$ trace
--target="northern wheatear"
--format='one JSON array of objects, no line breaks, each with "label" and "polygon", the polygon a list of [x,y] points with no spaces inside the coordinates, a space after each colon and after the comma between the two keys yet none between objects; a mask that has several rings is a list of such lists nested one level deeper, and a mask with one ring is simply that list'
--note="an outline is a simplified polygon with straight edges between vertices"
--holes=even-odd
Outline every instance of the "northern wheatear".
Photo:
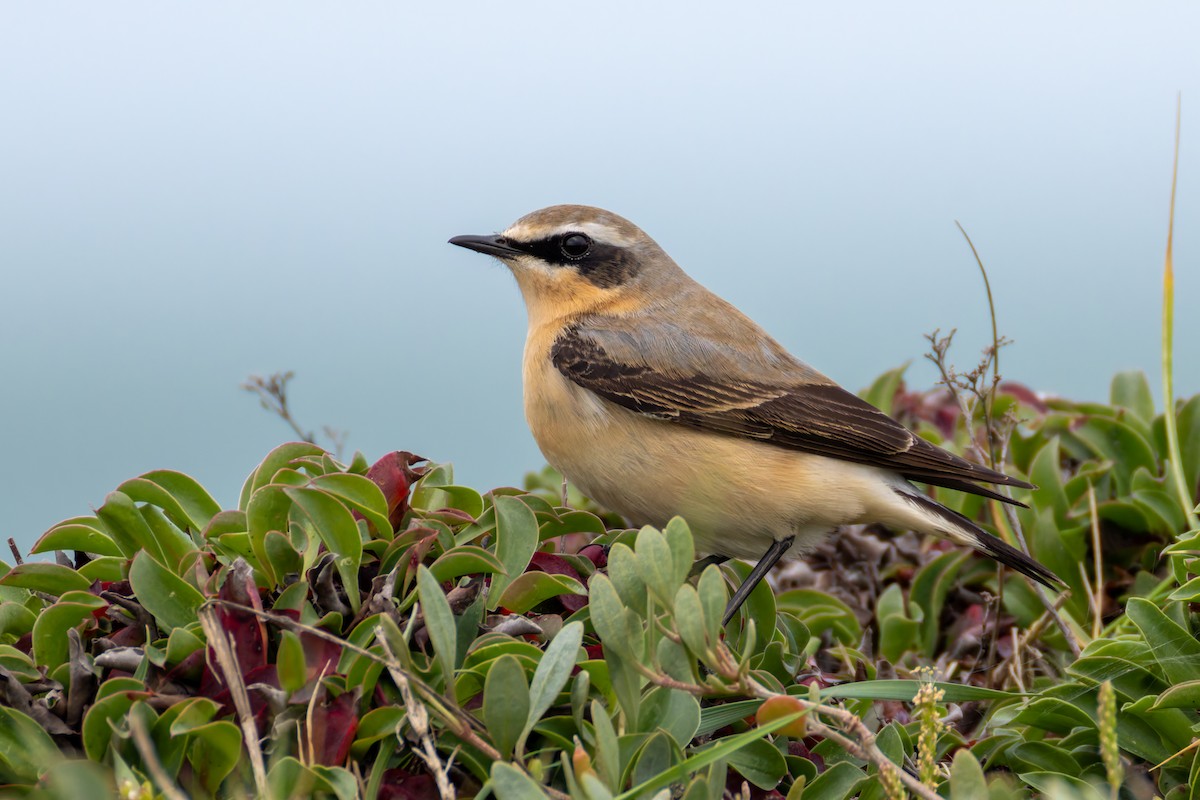
[{"label": "northern wheatear", "polygon": [[665,525],[675,514],[686,518],[700,552],[759,561],[730,601],[726,622],[764,574],[785,554],[802,554],[840,524],[875,522],[934,535],[971,547],[1053,589],[1059,580],[1049,570],[961,515],[939,504],[909,482],[914,481],[1015,502],[975,482],[1030,488],[1030,484],[963,459],[928,442],[793,356],[738,310],[694,281],[641,229],[611,212],[587,206],[559,205],[532,212],[498,235],[453,237],[450,243],[499,258],[513,272],[527,306],[529,325],[523,364],[525,415],[545,458],[588,496],[636,524]]}]

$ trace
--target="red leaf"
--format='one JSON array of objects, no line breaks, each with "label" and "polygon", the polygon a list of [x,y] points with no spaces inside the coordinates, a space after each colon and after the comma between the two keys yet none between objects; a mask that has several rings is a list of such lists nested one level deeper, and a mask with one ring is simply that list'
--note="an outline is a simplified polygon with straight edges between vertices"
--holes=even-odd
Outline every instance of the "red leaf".
[{"label": "red leaf", "polygon": [[345,692],[330,702],[328,690],[322,684],[318,690],[318,697],[312,711],[312,725],[310,729],[305,722],[306,741],[310,742],[316,763],[327,766],[338,766],[346,761],[359,723],[357,712],[357,692]]},{"label": "red leaf", "polygon": [[433,778],[429,775],[424,773],[414,774],[402,768],[394,768],[386,771],[377,796],[379,800],[439,800],[440,796]]},{"label": "red leaf", "polygon": [[414,465],[427,460],[406,451],[395,451],[384,456],[369,468],[366,476],[379,486],[388,502],[389,520],[393,525],[398,525],[408,509],[408,501],[410,486],[426,471]]},{"label": "red leaf", "polygon": [[[302,630],[297,632],[300,639],[305,657],[307,678],[311,680],[318,677],[336,674],[336,668],[342,653],[342,648],[336,643]],[[301,614],[295,609],[281,609],[274,612],[298,622]]]},{"label": "red leaf", "polygon": [[579,573],[570,563],[560,556],[550,553],[539,551],[533,554],[528,570],[541,571],[551,574],[565,575],[576,580],[581,580]]},{"label": "red leaf", "polygon": [[[265,625],[254,614],[218,604],[217,611],[221,626],[231,637],[238,665],[243,676],[267,664]],[[261,602],[247,565],[244,570],[239,570],[236,565],[228,571],[227,577],[218,594],[219,599],[249,607],[261,607]],[[215,651],[209,657],[215,662]]]},{"label": "red leaf", "polygon": [[607,553],[604,546],[597,544],[589,544],[579,550],[579,555],[588,558],[599,570],[607,566]]}]

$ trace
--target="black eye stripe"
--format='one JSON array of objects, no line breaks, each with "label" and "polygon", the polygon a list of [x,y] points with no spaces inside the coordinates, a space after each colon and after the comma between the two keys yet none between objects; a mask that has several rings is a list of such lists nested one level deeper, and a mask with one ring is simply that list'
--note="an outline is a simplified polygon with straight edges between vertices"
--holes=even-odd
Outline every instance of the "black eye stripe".
[{"label": "black eye stripe", "polygon": [[[636,258],[623,247],[597,242],[581,232],[569,231],[564,233],[534,241],[522,242],[509,239],[504,243],[550,265],[573,269],[591,283],[602,288],[611,288],[621,284],[632,278],[638,271]],[[571,237],[579,237],[586,241],[586,248],[578,255],[567,255],[571,248],[563,249]],[[571,243],[582,248],[583,242],[575,242]]]},{"label": "black eye stripe", "polygon": [[[508,240],[507,244],[550,264],[561,265],[575,263],[580,259],[590,255],[589,251],[595,250],[595,242],[584,234],[576,232],[569,232],[541,239],[525,242]],[[577,255],[567,256],[563,248],[565,241],[576,237],[582,237],[588,245]]]}]

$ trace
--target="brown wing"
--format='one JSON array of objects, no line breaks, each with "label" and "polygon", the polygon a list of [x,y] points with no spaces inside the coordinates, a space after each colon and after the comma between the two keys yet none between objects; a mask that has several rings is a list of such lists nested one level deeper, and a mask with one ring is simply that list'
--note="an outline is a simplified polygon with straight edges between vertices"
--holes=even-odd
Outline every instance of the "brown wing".
[{"label": "brown wing", "polygon": [[790,449],[891,469],[908,479],[1014,502],[988,489],[975,485],[973,481],[1032,488],[1030,484],[960,458],[916,436],[887,415],[836,384],[797,382],[786,386],[745,379],[718,380],[702,373],[674,375],[645,364],[628,364],[613,358],[594,340],[574,328],[564,332],[553,344],[550,355],[556,368],[570,380],[608,400],[636,412],[701,429],[759,441]]}]

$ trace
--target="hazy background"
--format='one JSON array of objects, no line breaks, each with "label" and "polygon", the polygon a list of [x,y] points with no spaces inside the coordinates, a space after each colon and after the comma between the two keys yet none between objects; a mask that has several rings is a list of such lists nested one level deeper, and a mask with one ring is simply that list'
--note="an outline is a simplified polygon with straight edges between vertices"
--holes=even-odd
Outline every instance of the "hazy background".
[{"label": "hazy background", "polygon": [[1198,3],[909,4],[560,2],[288,3],[5,3],[0,6],[0,403],[4,451],[0,475],[0,534],[27,546],[53,522],[94,508],[123,479],[164,466],[192,473],[227,506],[263,454],[292,435],[238,387],[248,374],[295,369],[293,405],[303,425],[342,427],[370,459],[399,448],[456,464],[460,481],[482,488],[515,483],[543,462],[522,420],[519,377],[525,318],[512,278],[491,260],[444,244],[452,234],[494,232],[537,207],[569,201],[605,206],[639,223],[696,277],[753,316],[795,353],[854,390],[907,359],[913,384],[933,384],[923,333],[959,327],[955,361],[967,367],[990,337],[980,276],[953,221],[966,225],[990,270],[1002,331],[1017,342],[1002,354],[1004,375],[1050,392],[1103,400],[1113,371],[1143,367],[1157,386],[1159,315],[1176,93],[1183,90],[1184,128],[1176,234],[1179,392],[1200,392],[1200,224]]}]

